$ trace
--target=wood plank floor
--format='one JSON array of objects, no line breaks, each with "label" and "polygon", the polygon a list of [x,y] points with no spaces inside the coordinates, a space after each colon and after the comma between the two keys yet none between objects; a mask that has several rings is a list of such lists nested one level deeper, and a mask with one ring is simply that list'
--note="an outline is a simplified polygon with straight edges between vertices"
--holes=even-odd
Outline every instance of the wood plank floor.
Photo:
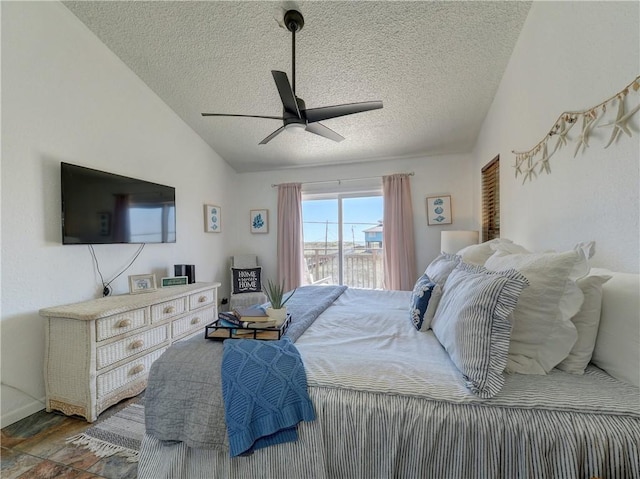
[{"label": "wood plank floor", "polygon": [[[87,449],[65,443],[67,438],[80,433],[93,425],[83,419],[75,417],[69,417],[57,412],[47,413],[42,410],[1,430],[1,463],[0,478],[5,479],[84,479],[95,478],[118,479],[135,479],[137,475],[137,463],[130,463],[123,457],[117,455],[106,458],[100,458]],[[101,414],[98,420],[102,420],[140,399],[136,397],[121,402]]]}]

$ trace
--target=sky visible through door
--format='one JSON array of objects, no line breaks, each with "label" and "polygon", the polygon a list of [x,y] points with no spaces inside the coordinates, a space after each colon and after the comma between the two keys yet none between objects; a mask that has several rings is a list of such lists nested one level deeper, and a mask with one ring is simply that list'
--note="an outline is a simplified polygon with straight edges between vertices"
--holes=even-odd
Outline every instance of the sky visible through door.
[{"label": "sky visible through door", "polygon": [[[383,201],[382,196],[366,196],[368,197],[345,198],[343,205],[343,241],[350,243],[355,242],[355,246],[365,246],[365,230],[376,226],[382,222],[383,212]],[[338,199],[328,199],[326,200],[303,200],[304,239],[305,243],[322,243],[326,242],[335,244],[338,240]]]},{"label": "sky visible through door", "polygon": [[[319,282],[366,288],[381,288],[383,279],[382,238],[383,196],[356,196],[345,195],[330,199],[303,200],[304,255],[308,274],[308,281],[312,283]],[[342,244],[340,244],[340,231],[342,231]],[[342,216],[340,219],[340,205],[342,205]]]}]

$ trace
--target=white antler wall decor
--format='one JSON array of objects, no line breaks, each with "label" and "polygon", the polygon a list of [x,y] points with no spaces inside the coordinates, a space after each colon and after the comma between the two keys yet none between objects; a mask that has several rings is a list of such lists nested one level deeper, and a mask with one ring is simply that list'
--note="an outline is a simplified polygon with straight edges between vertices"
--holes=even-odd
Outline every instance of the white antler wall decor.
[{"label": "white antler wall decor", "polygon": [[[589,140],[594,128],[610,128],[611,134],[607,143],[604,148],[607,148],[617,140],[622,132],[631,138],[632,132],[627,122],[640,110],[640,103],[627,112],[625,108],[625,99],[632,90],[637,93],[640,89],[640,75],[623,89],[606,100],[590,108],[580,111],[564,112],[560,115],[547,135],[531,149],[527,151],[511,151],[516,156],[515,165],[515,176],[523,175],[523,185],[527,180],[531,180],[544,170],[548,175],[551,171],[549,161],[554,154],[570,142],[575,142],[574,158],[580,151],[589,147]],[[608,107],[618,106],[616,117],[607,123],[599,124]],[[580,133],[574,137],[570,137],[568,133],[581,118]],[[548,144],[555,136],[555,140],[550,153]]]}]

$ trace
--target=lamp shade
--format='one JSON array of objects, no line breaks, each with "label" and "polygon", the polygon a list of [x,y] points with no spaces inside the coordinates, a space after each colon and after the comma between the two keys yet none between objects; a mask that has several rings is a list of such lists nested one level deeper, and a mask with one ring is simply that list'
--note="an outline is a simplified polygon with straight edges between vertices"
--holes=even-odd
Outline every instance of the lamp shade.
[{"label": "lamp shade", "polygon": [[441,231],[441,252],[454,254],[467,246],[477,244],[479,239],[479,232],[477,231],[455,230]]}]

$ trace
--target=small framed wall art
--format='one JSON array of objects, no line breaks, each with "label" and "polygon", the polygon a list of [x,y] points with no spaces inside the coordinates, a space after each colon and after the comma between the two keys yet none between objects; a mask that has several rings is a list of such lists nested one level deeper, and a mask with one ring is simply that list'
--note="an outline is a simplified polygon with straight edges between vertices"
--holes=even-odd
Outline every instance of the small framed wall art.
[{"label": "small framed wall art", "polygon": [[450,224],[452,223],[451,200],[451,196],[447,195],[443,195],[439,196],[426,197],[426,204],[428,225],[439,225]]},{"label": "small framed wall art", "polygon": [[258,209],[256,210],[250,210],[250,233],[268,233],[268,209]]},{"label": "small framed wall art", "polygon": [[213,232],[217,233],[221,231],[221,210],[220,206],[204,204],[204,220],[205,232]]},{"label": "small framed wall art", "polygon": [[144,274],[140,275],[129,275],[129,286],[130,294],[134,294],[141,293],[151,292],[156,290],[156,280],[154,274]]}]

